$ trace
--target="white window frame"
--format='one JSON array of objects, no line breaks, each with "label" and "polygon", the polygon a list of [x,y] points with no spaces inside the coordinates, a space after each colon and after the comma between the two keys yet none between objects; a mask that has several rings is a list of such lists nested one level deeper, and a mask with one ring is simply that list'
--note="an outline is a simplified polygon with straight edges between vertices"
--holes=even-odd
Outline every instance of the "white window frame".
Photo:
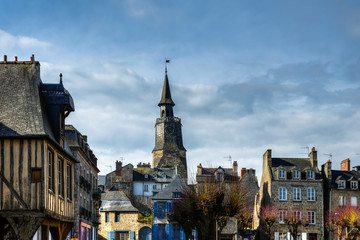
[{"label": "white window frame", "polygon": [[351,198],[351,206],[354,207],[358,207],[358,202],[357,204],[358,198],[359,197],[353,196]]},{"label": "white window frame", "polygon": [[296,211],[293,212],[293,214],[295,218],[295,219],[300,220],[301,220],[301,211],[296,210]]},{"label": "white window frame", "polygon": [[144,187],[144,192],[149,192],[148,186],[150,185],[145,184]]},{"label": "white window frame", "polygon": [[307,195],[308,201],[316,201],[316,192],[315,188],[311,187],[310,186],[307,190]]},{"label": "white window frame", "polygon": [[309,224],[313,225],[316,224],[316,212],[314,211],[308,211],[308,218]]},{"label": "white window frame", "polygon": [[284,170],[279,170],[279,179],[285,179],[286,171]]},{"label": "white window frame", "polygon": [[346,196],[344,196],[340,195],[339,198],[339,206],[345,206],[346,204]]},{"label": "white window frame", "polygon": [[287,214],[287,211],[285,210],[279,210],[278,214],[279,218],[279,224],[285,224],[285,221],[284,220]]},{"label": "white window frame", "polygon": [[310,179],[314,179],[314,171],[310,170],[308,170],[307,173],[307,178]]},{"label": "white window frame", "polygon": [[339,180],[338,183],[338,189],[345,189],[346,183],[344,180]]},{"label": "white window frame", "polygon": [[280,187],[278,191],[279,195],[279,201],[287,201],[287,189],[283,187]]},{"label": "white window frame", "polygon": [[295,179],[299,179],[300,177],[300,172],[298,170],[294,170],[293,173],[293,178]]},{"label": "white window frame", "polygon": [[351,189],[356,189],[354,190],[358,189],[358,181],[351,181]]},{"label": "white window frame", "polygon": [[293,201],[301,201],[301,188],[293,188]]}]

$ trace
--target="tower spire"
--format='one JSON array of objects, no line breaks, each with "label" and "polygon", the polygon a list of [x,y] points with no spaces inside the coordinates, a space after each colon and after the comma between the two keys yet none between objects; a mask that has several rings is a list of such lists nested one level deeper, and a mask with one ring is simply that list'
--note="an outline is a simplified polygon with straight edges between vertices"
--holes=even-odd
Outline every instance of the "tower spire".
[{"label": "tower spire", "polygon": [[167,63],[171,62],[169,61],[171,60],[166,60],[165,63],[165,75],[163,87],[161,100],[160,101],[158,105],[160,107],[164,105],[175,106],[175,104],[172,99],[171,96],[171,94],[169,82],[167,74]]}]

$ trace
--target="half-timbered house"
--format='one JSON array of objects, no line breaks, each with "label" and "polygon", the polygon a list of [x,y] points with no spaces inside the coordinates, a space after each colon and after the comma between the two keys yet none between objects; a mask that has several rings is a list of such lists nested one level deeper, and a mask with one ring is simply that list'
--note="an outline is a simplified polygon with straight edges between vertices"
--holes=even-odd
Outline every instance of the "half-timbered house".
[{"label": "half-timbered house", "polygon": [[50,232],[53,239],[64,239],[73,225],[74,219],[74,165],[77,161],[66,146],[64,135],[65,119],[74,109],[74,104],[71,96],[62,83],[62,78],[60,74],[60,83],[54,84],[44,84],[40,78],[40,63],[32,56],[29,61],[14,61],[9,61],[5,55],[3,60],[0,64],[0,239],[24,239],[28,240],[33,237],[37,230],[42,239],[49,239]]}]

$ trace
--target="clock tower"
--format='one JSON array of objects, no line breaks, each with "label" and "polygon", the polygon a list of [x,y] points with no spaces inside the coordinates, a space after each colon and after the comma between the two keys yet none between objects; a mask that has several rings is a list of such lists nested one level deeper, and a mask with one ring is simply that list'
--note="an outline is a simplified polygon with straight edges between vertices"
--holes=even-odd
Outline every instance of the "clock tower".
[{"label": "clock tower", "polygon": [[158,105],[160,108],[160,117],[156,119],[155,132],[155,146],[152,152],[153,156],[153,168],[176,168],[179,175],[182,179],[187,179],[186,149],[184,148],[182,139],[181,120],[180,118],[174,116],[173,109],[175,105],[171,97],[170,87],[167,74],[167,66],[165,69],[165,75],[161,99]]}]

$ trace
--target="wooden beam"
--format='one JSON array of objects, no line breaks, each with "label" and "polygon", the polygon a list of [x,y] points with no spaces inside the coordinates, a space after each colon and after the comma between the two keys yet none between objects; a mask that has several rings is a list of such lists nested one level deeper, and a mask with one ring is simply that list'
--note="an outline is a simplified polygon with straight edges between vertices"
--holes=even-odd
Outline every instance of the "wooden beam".
[{"label": "wooden beam", "polygon": [[10,183],[5,177],[2,171],[0,169],[0,177],[2,181],[3,182],[4,182],[11,192],[14,197],[18,200],[21,206],[25,209],[29,209],[28,205],[25,202],[20,196],[14,188]]}]

